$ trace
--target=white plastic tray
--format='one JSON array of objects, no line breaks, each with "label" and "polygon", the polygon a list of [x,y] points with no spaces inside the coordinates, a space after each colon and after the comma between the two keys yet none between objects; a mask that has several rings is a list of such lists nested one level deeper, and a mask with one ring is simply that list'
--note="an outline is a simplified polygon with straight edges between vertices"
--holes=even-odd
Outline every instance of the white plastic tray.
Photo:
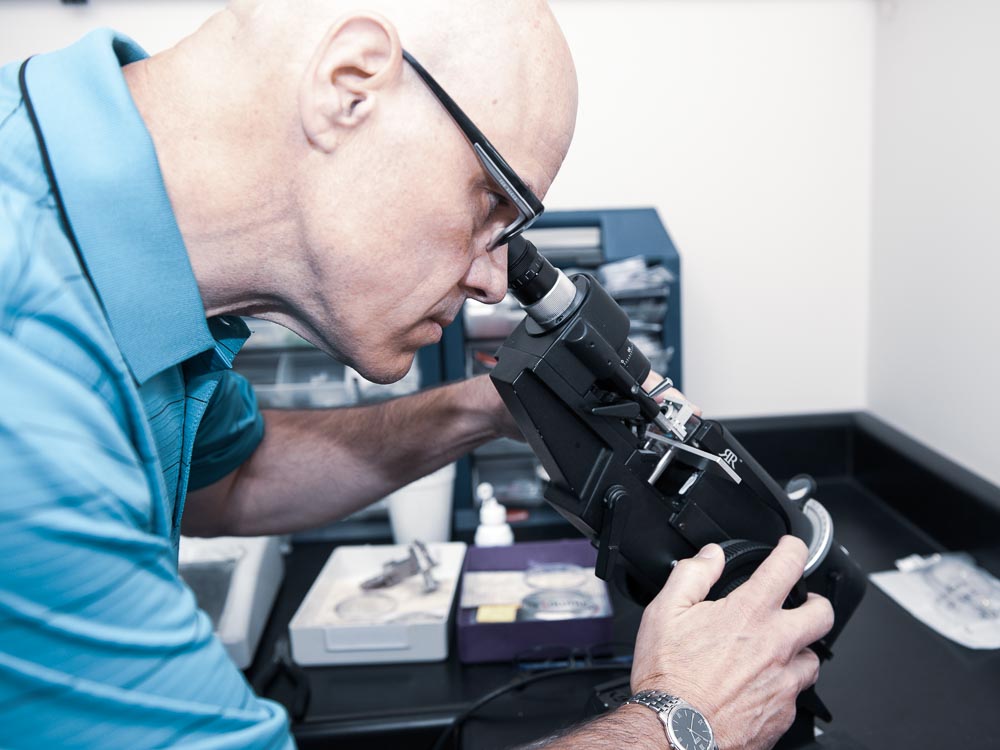
[{"label": "white plastic tray", "polygon": [[386,562],[407,558],[409,551],[408,545],[372,545],[339,547],[331,555],[289,625],[292,653],[296,662],[302,665],[362,664],[439,661],[447,658],[449,620],[466,549],[465,543],[450,542],[427,544],[430,554],[438,563],[433,572],[440,587],[433,593],[424,593],[423,578],[418,574],[394,586],[365,592],[360,587],[362,582],[378,574]]}]

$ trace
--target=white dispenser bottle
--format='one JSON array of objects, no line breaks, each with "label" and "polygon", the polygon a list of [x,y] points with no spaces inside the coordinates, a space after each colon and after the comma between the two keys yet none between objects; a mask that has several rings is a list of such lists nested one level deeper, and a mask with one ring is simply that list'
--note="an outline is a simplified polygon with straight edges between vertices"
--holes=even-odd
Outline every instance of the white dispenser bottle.
[{"label": "white dispenser bottle", "polygon": [[480,547],[511,545],[514,541],[513,532],[506,519],[507,515],[506,508],[496,500],[492,484],[484,482],[478,485],[476,492],[477,497],[480,501],[480,523],[475,533],[474,544]]}]

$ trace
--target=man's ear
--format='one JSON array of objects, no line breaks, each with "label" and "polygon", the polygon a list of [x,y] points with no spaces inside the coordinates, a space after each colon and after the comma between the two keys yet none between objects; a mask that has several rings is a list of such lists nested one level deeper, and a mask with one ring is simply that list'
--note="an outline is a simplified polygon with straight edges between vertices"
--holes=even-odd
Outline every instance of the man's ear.
[{"label": "man's ear", "polygon": [[364,122],[374,109],[378,94],[401,77],[402,49],[395,27],[386,19],[374,13],[358,12],[339,19],[327,32],[306,69],[299,96],[300,114],[304,131],[310,143],[325,152],[333,152],[345,132]]}]

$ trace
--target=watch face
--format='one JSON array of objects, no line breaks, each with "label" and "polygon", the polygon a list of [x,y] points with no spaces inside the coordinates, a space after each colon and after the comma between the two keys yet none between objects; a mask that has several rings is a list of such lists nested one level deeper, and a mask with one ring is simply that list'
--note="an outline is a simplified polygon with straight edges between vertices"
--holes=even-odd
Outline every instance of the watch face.
[{"label": "watch face", "polygon": [[670,714],[669,737],[672,743],[680,750],[711,750],[714,744],[712,732],[703,716],[697,711],[688,707],[681,707],[676,709]]}]

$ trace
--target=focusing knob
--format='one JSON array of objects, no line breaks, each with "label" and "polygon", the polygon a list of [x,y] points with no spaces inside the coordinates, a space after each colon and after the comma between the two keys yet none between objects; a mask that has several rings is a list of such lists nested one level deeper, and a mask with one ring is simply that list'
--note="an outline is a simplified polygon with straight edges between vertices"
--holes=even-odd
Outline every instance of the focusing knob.
[{"label": "focusing knob", "polygon": [[[757,568],[774,549],[771,545],[748,540],[732,539],[720,543],[725,555],[725,566],[719,581],[714,585],[707,596],[707,600],[716,600],[726,597],[748,580]],[[794,608],[804,603],[807,597],[807,591],[804,580],[800,578],[783,604],[783,608]]]},{"label": "focusing knob", "polygon": [[789,499],[802,509],[807,501],[816,495],[817,485],[815,479],[811,476],[807,474],[799,474],[788,481],[784,489]]}]

